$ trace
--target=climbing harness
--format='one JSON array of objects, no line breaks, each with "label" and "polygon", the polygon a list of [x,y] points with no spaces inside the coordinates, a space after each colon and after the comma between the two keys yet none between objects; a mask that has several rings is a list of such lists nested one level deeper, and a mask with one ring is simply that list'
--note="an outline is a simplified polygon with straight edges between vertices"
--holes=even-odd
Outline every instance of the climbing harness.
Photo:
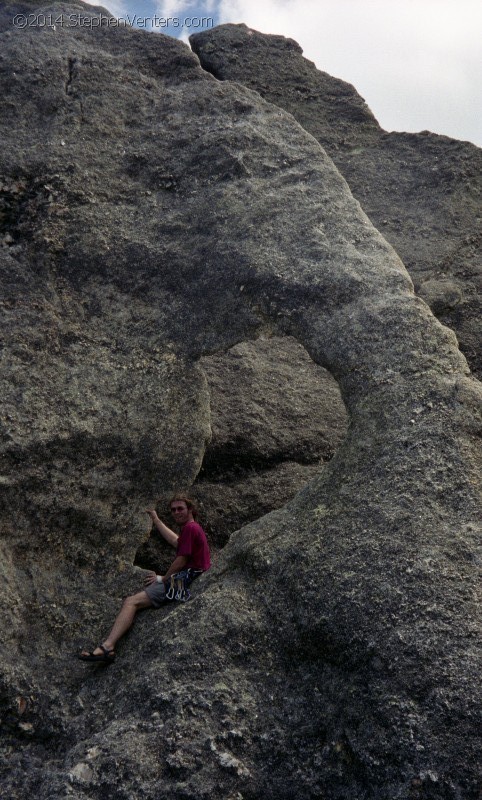
[{"label": "climbing harness", "polygon": [[166,600],[174,600],[182,602],[188,601],[191,597],[190,586],[194,579],[198,577],[203,571],[190,568],[171,575],[170,580],[169,587],[166,592]]}]

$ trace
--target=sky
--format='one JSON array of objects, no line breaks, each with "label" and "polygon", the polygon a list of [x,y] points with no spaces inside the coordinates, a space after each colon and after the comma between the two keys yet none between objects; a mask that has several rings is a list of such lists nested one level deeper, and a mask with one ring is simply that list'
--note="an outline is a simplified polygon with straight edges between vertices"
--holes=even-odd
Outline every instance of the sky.
[{"label": "sky", "polygon": [[[263,33],[281,34],[297,40],[306,55],[320,69],[355,86],[385,130],[416,132],[426,130],[482,145],[482,3],[478,0],[207,0],[203,2],[187,0],[91,0],[93,5],[102,5],[115,15],[138,27],[188,40],[190,34],[225,22],[243,23]],[[167,18],[179,20],[166,26]]]}]

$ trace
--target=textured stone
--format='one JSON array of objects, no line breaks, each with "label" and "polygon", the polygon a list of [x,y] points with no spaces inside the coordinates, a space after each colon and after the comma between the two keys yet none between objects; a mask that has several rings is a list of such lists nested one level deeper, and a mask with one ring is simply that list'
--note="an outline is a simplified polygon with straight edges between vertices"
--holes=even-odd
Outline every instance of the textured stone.
[{"label": "textured stone", "polygon": [[[477,738],[476,537],[479,514],[480,451],[476,451],[481,394],[451,330],[442,326],[419,297],[398,255],[368,220],[329,157],[291,116],[241,85],[216,81],[180,41],[125,28],[58,28],[2,32],[0,72],[2,99],[0,176],[7,195],[1,222],[10,238],[0,252],[3,297],[2,412],[2,665],[0,698],[3,728],[2,787],[6,797],[66,798],[259,798],[325,797],[329,800],[405,798],[475,799]],[[139,571],[130,566],[147,530],[142,508],[179,483],[191,484],[199,472],[210,431],[209,394],[199,360],[259,336],[292,335],[336,379],[351,422],[333,458],[290,503],[235,532],[189,604],[143,615],[107,671],[72,661],[72,650],[101,635],[124,593],[139,587]]]},{"label": "textured stone", "polygon": [[[330,460],[346,433],[347,417],[337,384],[328,371],[314,364],[302,346],[291,337],[275,336],[242,343],[231,348],[228,352],[202,358],[200,363],[209,385],[211,420],[211,438],[207,445],[202,466],[192,490],[199,504],[202,522],[214,547],[224,546],[233,531],[282,505],[319,472],[320,464]],[[155,570],[157,563],[169,563],[169,551],[154,533],[137,553],[136,563]],[[159,513],[164,513],[169,499],[167,495],[159,502]]]},{"label": "textured stone", "polygon": [[244,25],[228,24],[191,36],[190,41],[203,66],[219,79],[237,81],[260,93],[267,100],[290,112],[300,124],[322,144],[348,182],[351,190],[373,223],[396,249],[413,279],[417,293],[430,303],[433,296],[430,286],[435,282],[456,284],[459,297],[457,304],[441,304],[434,298],[433,312],[446,324],[456,331],[462,349],[476,374],[482,374],[480,319],[482,315],[481,296],[481,216],[482,152],[474,145],[424,131],[420,134],[384,133],[354,87],[319,70],[302,55],[302,50],[293,40],[257,32]]},{"label": "textured stone", "polygon": [[202,359],[201,364],[209,384],[212,434],[194,489],[204,508],[206,525],[212,540],[225,542],[226,536],[232,531],[283,505],[303,485],[318,472],[321,464],[331,459],[347,431],[347,417],[337,384],[328,371],[314,364],[302,346],[291,337],[275,337],[237,345],[227,353]]}]

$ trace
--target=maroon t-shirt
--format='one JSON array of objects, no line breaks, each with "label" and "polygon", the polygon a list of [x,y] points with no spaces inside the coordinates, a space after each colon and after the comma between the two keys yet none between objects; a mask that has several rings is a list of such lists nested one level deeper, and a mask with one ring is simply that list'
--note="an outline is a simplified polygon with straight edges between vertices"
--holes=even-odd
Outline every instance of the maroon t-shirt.
[{"label": "maroon t-shirt", "polygon": [[199,524],[194,521],[190,521],[185,524],[182,529],[178,541],[176,555],[187,557],[186,568],[190,568],[205,571],[209,569],[211,565],[209,548],[205,532]]}]

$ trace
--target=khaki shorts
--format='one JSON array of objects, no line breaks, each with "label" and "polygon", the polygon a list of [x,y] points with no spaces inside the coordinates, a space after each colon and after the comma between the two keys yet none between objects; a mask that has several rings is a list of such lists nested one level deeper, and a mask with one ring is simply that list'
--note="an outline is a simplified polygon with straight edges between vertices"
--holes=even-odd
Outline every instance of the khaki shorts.
[{"label": "khaki shorts", "polygon": [[163,582],[156,582],[151,584],[146,588],[144,590],[150,599],[151,603],[154,608],[159,608],[166,600],[166,590],[165,586]]}]

